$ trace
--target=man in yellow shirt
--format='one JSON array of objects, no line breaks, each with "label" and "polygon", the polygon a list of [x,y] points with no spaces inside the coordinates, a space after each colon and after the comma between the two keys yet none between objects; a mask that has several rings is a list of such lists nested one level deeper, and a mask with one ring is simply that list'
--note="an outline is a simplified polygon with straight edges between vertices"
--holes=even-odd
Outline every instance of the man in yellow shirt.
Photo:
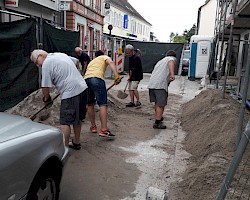
[{"label": "man in yellow shirt", "polygon": [[90,129],[92,133],[97,133],[97,127],[95,121],[95,117],[94,106],[97,101],[99,108],[99,115],[101,123],[101,129],[99,133],[99,136],[104,137],[114,137],[115,135],[111,133],[107,126],[107,94],[106,85],[104,79],[105,72],[108,65],[110,66],[114,74],[114,82],[116,85],[120,83],[121,79],[118,73],[117,72],[115,64],[111,59],[111,58],[107,56],[100,50],[95,53],[96,58],[91,61],[88,65],[84,78],[88,86],[88,106],[87,111],[91,125]]}]

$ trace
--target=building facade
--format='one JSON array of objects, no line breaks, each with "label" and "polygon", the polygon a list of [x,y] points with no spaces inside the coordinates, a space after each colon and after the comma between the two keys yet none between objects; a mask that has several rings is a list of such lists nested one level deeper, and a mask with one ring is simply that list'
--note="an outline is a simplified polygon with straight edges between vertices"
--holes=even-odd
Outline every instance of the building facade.
[{"label": "building facade", "polygon": [[197,35],[201,35],[214,36],[215,22],[216,17],[216,13],[217,1],[215,0],[207,0],[204,5],[202,5],[199,9],[198,14],[197,31]]},{"label": "building facade", "polygon": [[94,57],[94,52],[102,48],[103,45],[101,40],[103,29],[104,21],[104,17],[102,13],[103,7],[103,0],[73,0],[70,4],[70,9],[66,11],[66,25],[67,29],[80,31],[80,42],[79,46],[92,58]]},{"label": "building facade", "polygon": [[33,16],[31,17],[36,17],[38,20],[43,19],[47,20],[50,23],[55,25],[59,27],[63,26],[63,13],[58,10],[58,0],[11,0],[7,1],[3,0],[0,0],[0,22],[9,22],[22,19],[28,17]]},{"label": "building facade", "polygon": [[150,41],[150,36],[151,24],[144,19],[129,3],[127,0],[122,0],[118,1],[114,0],[106,0],[104,6],[103,14],[105,15],[104,19],[103,38],[102,36],[103,44],[103,51],[111,57],[115,62],[117,67],[118,73],[123,71],[125,54],[124,53],[125,41],[127,40]]}]

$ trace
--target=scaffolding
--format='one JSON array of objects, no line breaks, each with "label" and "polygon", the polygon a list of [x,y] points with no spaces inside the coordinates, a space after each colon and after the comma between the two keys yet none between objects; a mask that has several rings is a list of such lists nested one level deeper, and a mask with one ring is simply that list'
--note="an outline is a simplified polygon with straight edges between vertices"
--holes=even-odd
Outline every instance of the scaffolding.
[{"label": "scaffolding", "polygon": [[[225,94],[229,72],[232,64],[232,57],[234,37],[236,35],[235,26],[236,19],[240,19],[239,11],[238,0],[220,0],[217,7],[218,11],[218,16],[217,23],[215,27],[216,39],[215,56],[214,58],[216,64],[217,62],[219,46],[219,43],[221,43],[219,59],[219,70],[221,74],[223,70],[222,61],[222,56],[225,42],[227,37],[228,38],[225,59],[226,62],[224,72],[224,81],[221,95],[224,100]],[[230,190],[230,186],[232,182],[238,168],[242,161],[242,158],[249,142],[250,134],[249,136],[250,125],[250,121],[246,127],[246,131],[242,134],[243,130],[243,126],[246,106],[248,87],[249,83],[250,67],[250,37],[248,37],[248,40],[242,42],[247,42],[248,46],[248,50],[246,66],[246,70],[244,76],[242,95],[239,118],[237,128],[237,139],[236,143],[237,147],[237,151],[236,151],[233,159],[226,175],[224,179],[219,192],[217,196],[217,200],[225,199],[227,194]],[[247,175],[245,186],[244,184],[243,188],[244,189],[249,178]],[[218,83],[219,81],[217,76],[216,88],[218,88]],[[240,38],[237,41],[239,46],[241,41]],[[231,194],[234,196],[236,193],[234,189],[233,195],[231,191]],[[237,29],[244,29],[238,26]],[[243,193],[242,189],[240,197]],[[235,185],[237,186],[240,181]],[[241,172],[240,177],[243,173]],[[238,85],[239,88],[239,82]]]}]

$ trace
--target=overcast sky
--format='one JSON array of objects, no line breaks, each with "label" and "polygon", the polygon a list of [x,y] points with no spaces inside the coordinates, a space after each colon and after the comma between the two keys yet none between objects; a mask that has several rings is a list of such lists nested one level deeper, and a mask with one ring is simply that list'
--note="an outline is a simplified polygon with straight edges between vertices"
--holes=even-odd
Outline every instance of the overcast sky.
[{"label": "overcast sky", "polygon": [[197,23],[198,8],[204,4],[206,0],[147,0],[127,0],[144,18],[146,20],[152,25],[151,31],[155,33],[153,34],[162,42],[169,42],[169,37],[171,32],[177,33],[181,35],[185,29],[190,30],[192,27],[192,25]]}]

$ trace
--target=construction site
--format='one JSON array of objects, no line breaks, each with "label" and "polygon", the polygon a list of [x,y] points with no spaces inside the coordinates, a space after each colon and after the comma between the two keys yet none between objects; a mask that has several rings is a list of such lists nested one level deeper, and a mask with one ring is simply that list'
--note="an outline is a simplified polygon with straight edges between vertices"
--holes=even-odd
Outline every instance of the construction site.
[{"label": "construction site", "polygon": [[[157,130],[152,128],[154,118],[153,113],[153,106],[149,101],[147,85],[150,75],[146,74],[139,87],[141,104],[141,108],[126,108],[125,105],[130,99],[118,99],[117,92],[125,87],[127,77],[125,75],[122,83],[109,90],[108,124],[110,128],[117,135],[116,139],[111,141],[100,138],[89,131],[90,122],[86,118],[81,133],[82,151],[72,151],[62,181],[60,199],[65,200],[72,199],[76,200],[89,199],[134,199],[139,200],[147,198],[164,199],[216,199],[219,191],[236,150],[237,136],[237,127],[239,119],[240,101],[232,92],[227,91],[222,99],[222,89],[217,89],[208,82],[203,88],[200,81],[190,81],[184,76],[176,76],[176,80],[170,85],[169,93],[169,101],[164,113],[164,122],[167,126],[167,130]],[[247,172],[248,166],[247,157],[237,174],[232,188],[229,192],[228,199],[245,199],[250,194],[247,188],[249,174],[241,175]],[[29,117],[42,107],[41,94],[39,90],[30,95],[16,106],[7,111],[10,113]],[[59,113],[60,101],[58,97],[51,108],[44,110],[35,117],[34,121],[59,127]],[[249,116],[249,112],[245,111],[244,127]],[[112,79],[106,79],[107,87],[112,84]],[[56,89],[51,95],[56,96]],[[98,112],[98,106],[95,111]]]}]

